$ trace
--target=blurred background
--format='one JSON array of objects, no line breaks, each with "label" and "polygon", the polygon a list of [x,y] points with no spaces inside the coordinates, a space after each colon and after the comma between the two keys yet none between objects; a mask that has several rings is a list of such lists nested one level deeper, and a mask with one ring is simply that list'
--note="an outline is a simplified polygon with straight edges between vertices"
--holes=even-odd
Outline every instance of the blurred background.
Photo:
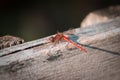
[{"label": "blurred background", "polygon": [[0,0],[0,36],[3,36],[8,34],[11,35],[20,37],[24,39],[26,40],[24,41],[29,41],[41,38],[42,37],[43,37],[54,34],[58,31],[62,31],[60,32],[67,30],[71,28],[75,28],[80,27],[80,23],[86,15],[90,12],[95,10],[104,8],[120,4],[120,1],[118,0],[47,0],[49,1],[43,0]]}]

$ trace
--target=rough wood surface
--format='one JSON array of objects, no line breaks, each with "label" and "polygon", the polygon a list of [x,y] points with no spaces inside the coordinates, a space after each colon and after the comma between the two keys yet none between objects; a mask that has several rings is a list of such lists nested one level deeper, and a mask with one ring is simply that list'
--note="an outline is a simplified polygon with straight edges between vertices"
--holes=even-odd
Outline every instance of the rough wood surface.
[{"label": "rough wood surface", "polygon": [[[119,18],[112,21],[105,23],[97,25],[92,26],[94,27],[80,28],[74,29],[72,32],[73,35],[69,35],[69,38],[85,47],[86,48],[88,52],[87,54],[74,47],[66,42],[62,42],[55,46],[54,46],[50,43],[48,43],[48,37],[29,42],[1,50],[0,51],[0,79],[5,80],[120,80],[120,46],[120,20]],[[65,34],[70,33],[70,31],[66,32],[65,33]]]},{"label": "rough wood surface", "polygon": [[22,44],[24,41],[24,39],[17,37],[9,35],[5,35],[5,36],[0,37],[0,49],[1,49],[13,46],[14,45]]}]

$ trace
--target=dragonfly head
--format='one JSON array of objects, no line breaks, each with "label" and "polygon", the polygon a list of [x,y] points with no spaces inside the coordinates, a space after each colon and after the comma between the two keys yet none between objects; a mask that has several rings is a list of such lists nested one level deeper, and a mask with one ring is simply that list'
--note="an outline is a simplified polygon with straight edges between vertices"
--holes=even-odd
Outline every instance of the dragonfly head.
[{"label": "dragonfly head", "polygon": [[50,43],[51,42],[54,42],[55,40],[53,36],[49,38]]}]

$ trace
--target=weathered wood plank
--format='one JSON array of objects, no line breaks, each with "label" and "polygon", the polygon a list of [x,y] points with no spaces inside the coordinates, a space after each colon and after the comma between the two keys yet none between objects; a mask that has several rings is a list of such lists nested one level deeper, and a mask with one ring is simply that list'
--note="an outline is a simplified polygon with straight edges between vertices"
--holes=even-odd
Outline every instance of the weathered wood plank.
[{"label": "weathered wood plank", "polygon": [[[47,43],[48,41],[48,37],[46,38],[22,44],[22,46],[20,45],[7,48],[5,48],[9,50],[12,49],[10,52],[16,51],[12,48],[19,48],[15,50],[24,49],[13,54],[9,54],[9,52],[9,51],[2,50],[1,52],[2,54],[8,54],[10,55],[0,56],[0,79],[5,80],[55,80],[120,80],[120,75],[119,77],[120,71],[120,62],[119,64],[120,58],[120,31],[120,26],[119,28],[120,23],[120,19],[117,19],[110,22],[97,25],[93,25],[96,27],[91,27],[79,29],[80,28],[75,29],[74,35],[68,36],[72,39],[80,44],[84,45],[88,52],[87,54],[84,53],[78,49],[77,49],[69,44],[68,46],[66,42],[62,42],[54,47],[50,44],[52,43]],[[25,45],[26,49],[20,48]],[[31,48],[27,48],[31,46],[33,47]],[[39,45],[38,44],[42,44],[44,45]],[[29,46],[26,44],[30,44]],[[2,52],[6,51],[3,53]]]}]

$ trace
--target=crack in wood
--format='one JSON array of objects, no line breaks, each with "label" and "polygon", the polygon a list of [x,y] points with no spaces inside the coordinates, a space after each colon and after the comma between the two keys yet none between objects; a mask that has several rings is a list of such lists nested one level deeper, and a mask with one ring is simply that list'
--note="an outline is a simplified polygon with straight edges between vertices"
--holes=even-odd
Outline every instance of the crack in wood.
[{"label": "crack in wood", "polygon": [[48,43],[50,43],[49,42],[45,43],[43,43],[32,46],[22,49],[11,52],[7,54],[0,55],[0,57],[2,57],[12,54],[16,54],[14,53],[18,52],[29,49],[43,45],[47,44]]}]

